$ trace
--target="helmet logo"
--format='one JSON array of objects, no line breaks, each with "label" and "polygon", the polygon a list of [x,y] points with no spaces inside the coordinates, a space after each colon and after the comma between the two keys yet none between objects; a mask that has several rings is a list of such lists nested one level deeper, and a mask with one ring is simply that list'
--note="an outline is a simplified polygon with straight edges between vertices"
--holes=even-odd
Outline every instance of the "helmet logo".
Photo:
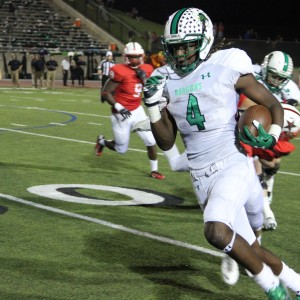
[{"label": "helmet logo", "polygon": [[291,122],[287,120],[287,126],[283,127],[286,128],[290,131],[293,130],[291,129],[296,127],[296,125],[294,123],[294,121]]}]

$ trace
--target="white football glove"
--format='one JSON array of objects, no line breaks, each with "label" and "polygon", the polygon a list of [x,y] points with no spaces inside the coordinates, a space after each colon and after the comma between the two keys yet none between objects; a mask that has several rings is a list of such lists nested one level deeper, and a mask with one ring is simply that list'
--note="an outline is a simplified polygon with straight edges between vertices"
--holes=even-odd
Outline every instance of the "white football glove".
[{"label": "white football glove", "polygon": [[163,92],[163,89],[166,83],[166,77],[158,75],[148,78],[146,81],[143,89],[144,93],[144,101],[146,106],[149,107],[156,105],[158,105],[160,100],[161,100]]},{"label": "white football glove", "polygon": [[144,102],[148,110],[150,121],[151,123],[155,123],[161,119],[161,116],[159,104],[162,101],[166,98],[162,96],[164,87],[166,83],[166,77],[158,75],[150,77],[146,81],[143,89],[144,95]]}]

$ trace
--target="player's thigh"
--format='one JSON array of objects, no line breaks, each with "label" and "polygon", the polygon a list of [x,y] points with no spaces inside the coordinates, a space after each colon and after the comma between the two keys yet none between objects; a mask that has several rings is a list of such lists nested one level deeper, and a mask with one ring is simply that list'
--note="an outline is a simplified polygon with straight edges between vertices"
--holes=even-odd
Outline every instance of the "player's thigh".
[{"label": "player's thigh", "polygon": [[246,203],[251,195],[252,183],[256,176],[252,162],[250,163],[246,157],[238,153],[223,160],[223,166],[221,165],[219,170],[209,175],[205,174],[202,179],[207,199],[206,198],[207,203],[205,208],[204,217],[205,222],[212,221],[219,221],[224,223],[231,227],[232,227],[239,213]]}]

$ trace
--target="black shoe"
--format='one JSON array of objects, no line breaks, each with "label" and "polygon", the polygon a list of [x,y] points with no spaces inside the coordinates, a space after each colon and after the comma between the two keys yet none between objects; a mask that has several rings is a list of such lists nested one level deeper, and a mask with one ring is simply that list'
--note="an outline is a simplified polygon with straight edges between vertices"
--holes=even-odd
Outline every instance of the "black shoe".
[{"label": "black shoe", "polygon": [[7,207],[3,206],[0,205],[0,214],[4,214],[8,209]]}]

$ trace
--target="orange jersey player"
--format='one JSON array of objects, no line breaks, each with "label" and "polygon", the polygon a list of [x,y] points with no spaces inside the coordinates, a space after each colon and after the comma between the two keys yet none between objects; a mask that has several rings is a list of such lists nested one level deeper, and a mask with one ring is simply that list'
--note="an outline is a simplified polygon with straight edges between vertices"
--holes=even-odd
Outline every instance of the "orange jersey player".
[{"label": "orange jersey player", "polygon": [[[137,75],[136,69],[132,68],[130,64],[117,64],[110,69],[110,80],[118,85],[114,92],[114,96],[118,103],[119,103],[125,107],[130,111],[137,109],[141,105],[142,97],[143,79],[139,78]],[[144,76],[149,77],[154,69],[151,64],[142,64],[137,68],[145,72]],[[115,112],[115,109],[112,110]]]},{"label": "orange jersey player", "polygon": [[[124,53],[125,63],[115,65],[109,70],[110,77],[106,82],[102,89],[101,98],[105,100],[112,108],[111,121],[114,138],[111,140],[105,139],[104,135],[100,134],[97,138],[95,149],[97,156],[101,156],[103,151],[104,147],[122,154],[127,152],[129,144],[131,132],[137,124],[147,119],[147,116],[142,105],[142,96],[144,81],[150,76],[154,69],[152,66],[143,62],[144,55],[144,51],[140,44],[135,42],[131,42],[125,45]],[[148,157],[150,161],[150,177],[164,180],[165,176],[158,172],[158,164],[156,142],[151,131],[137,131],[137,133],[144,143],[147,148]]]}]

